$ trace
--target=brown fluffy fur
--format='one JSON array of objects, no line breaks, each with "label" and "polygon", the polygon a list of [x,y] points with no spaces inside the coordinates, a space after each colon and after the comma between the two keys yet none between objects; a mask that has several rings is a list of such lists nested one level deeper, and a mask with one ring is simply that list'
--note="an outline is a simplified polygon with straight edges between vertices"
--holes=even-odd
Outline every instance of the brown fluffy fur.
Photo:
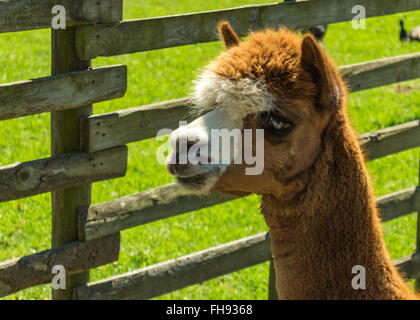
[{"label": "brown fluffy fur", "polygon": [[219,35],[223,40],[227,49],[238,45],[241,40],[240,39],[234,31],[228,22],[221,22],[218,26]]},{"label": "brown fluffy fur", "polygon": [[[365,161],[357,139],[350,126],[346,110],[346,88],[335,65],[307,34],[302,41],[295,33],[283,29],[277,32],[269,30],[250,34],[248,41],[238,42],[226,24],[228,30],[225,42],[229,49],[210,64],[209,69],[219,75],[233,81],[243,78],[263,79],[269,91],[289,102],[281,107],[300,116],[302,129],[293,134],[286,141],[265,141],[265,170],[262,176],[245,176],[241,165],[231,165],[213,189],[220,192],[242,195],[253,193],[262,194],[261,210],[270,230],[279,297],[283,299],[413,299],[417,297],[407,288],[402,278],[393,266],[384,244],[377,207],[365,165]],[[354,290],[350,282],[354,276],[351,272],[353,265],[363,265],[366,269],[366,290]],[[245,120],[244,127],[257,128],[252,120]],[[287,160],[283,159],[279,148],[286,150]],[[303,150],[296,149],[297,143]],[[309,130],[313,135],[305,135]]]},{"label": "brown fluffy fur", "polygon": [[[298,179],[305,187],[285,201],[270,195],[263,195],[261,209],[270,230],[279,297],[285,299],[411,299],[415,298],[393,266],[382,239],[381,227],[375,200],[357,140],[348,124],[345,114],[342,112],[327,125],[323,140],[322,152],[313,165],[293,180],[295,184]],[[354,265],[363,265],[366,269],[366,290],[355,290],[350,286],[353,275],[351,271]]]}]

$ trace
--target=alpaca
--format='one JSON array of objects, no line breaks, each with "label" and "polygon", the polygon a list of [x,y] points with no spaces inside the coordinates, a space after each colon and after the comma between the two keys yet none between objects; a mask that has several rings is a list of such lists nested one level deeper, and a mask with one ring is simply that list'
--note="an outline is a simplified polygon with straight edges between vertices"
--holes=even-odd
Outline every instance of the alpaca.
[{"label": "alpaca", "polygon": [[[365,160],[346,113],[347,89],[335,65],[309,33],[301,38],[295,33],[286,29],[266,30],[250,33],[247,41],[242,41],[226,21],[219,24],[219,32],[227,49],[207,66],[195,85],[191,108],[202,116],[186,126],[179,127],[170,137],[175,149],[168,158],[167,169],[183,187],[202,193],[213,191],[239,196],[244,196],[253,193],[262,195],[261,210],[269,229],[276,276],[276,285],[279,299],[416,299],[393,264],[384,246],[378,210],[365,165]],[[205,140],[213,128],[264,130],[264,171],[258,175],[246,175],[247,164],[233,163],[235,155],[230,154],[230,163],[206,163],[212,156],[196,154],[200,162],[179,164],[182,150],[176,144],[183,139],[188,140],[188,151],[196,134]],[[353,266],[364,266],[366,273],[365,289],[352,288]],[[252,140],[252,150],[256,149],[257,140]],[[242,149],[235,147],[233,151],[237,153]]]}]

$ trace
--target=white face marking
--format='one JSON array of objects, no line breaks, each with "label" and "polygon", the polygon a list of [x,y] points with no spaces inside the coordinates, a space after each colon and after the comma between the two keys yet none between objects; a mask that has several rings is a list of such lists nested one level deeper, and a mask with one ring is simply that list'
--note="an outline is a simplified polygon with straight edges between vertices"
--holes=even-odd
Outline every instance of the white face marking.
[{"label": "white face marking", "polygon": [[[173,150],[178,150],[178,155],[174,152],[167,158],[168,163],[177,163],[177,156],[179,164],[188,164],[188,169],[177,173],[177,177],[186,179],[205,174],[207,178],[204,183],[200,185],[200,192],[206,192],[211,189],[229,165],[233,163],[237,155],[242,156],[242,141],[240,137],[243,126],[243,119],[250,114],[271,110],[275,108],[276,96],[268,91],[262,81],[245,78],[238,80],[232,80],[219,76],[212,72],[206,71],[198,78],[192,98],[192,112],[198,114],[206,113],[188,125],[179,128],[173,132],[170,138]],[[197,146],[207,146],[204,152],[200,147],[200,154],[196,156]],[[195,145],[187,151],[187,142],[191,142]],[[230,144],[232,136],[235,142]]]},{"label": "white face marking", "polygon": [[[188,157],[188,163],[192,163],[196,158],[197,162],[192,164],[199,164],[203,173],[206,169],[213,170],[216,165],[219,169],[221,174],[233,160],[237,154],[241,143],[240,139],[235,139],[235,143],[230,143],[230,137],[236,133],[239,133],[242,128],[242,121],[231,121],[224,110],[214,110],[205,114],[186,126],[182,126],[173,132],[170,139],[173,150],[179,147],[179,163],[187,164],[187,155]],[[194,143],[194,147],[190,149],[187,154],[186,141]],[[196,154],[197,148],[203,146],[200,149],[200,156],[196,157]],[[172,159],[167,160],[174,162],[175,154],[171,154]],[[182,150],[182,144],[184,144],[184,150]],[[216,142],[217,146],[212,145]]]},{"label": "white face marking", "polygon": [[233,80],[222,77],[210,71],[206,71],[196,80],[194,91],[191,98],[193,103],[192,111],[199,114],[205,111],[216,109],[224,109],[229,119],[236,122],[241,121],[246,116],[253,113],[267,111],[274,109],[277,100],[276,96],[268,91],[262,80],[245,78],[238,80]]}]

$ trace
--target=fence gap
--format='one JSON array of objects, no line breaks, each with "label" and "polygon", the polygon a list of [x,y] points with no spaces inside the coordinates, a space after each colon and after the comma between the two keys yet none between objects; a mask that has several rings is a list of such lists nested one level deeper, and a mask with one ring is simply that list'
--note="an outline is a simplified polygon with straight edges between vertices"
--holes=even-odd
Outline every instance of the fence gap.
[{"label": "fence gap", "polygon": [[[91,201],[91,185],[86,185],[52,192],[51,196],[52,204],[52,248],[77,240],[77,207],[89,205]],[[51,112],[51,156],[80,150],[79,125],[80,117],[91,115],[93,109],[92,105],[87,105],[76,109]],[[69,27],[64,30],[56,30],[52,29],[52,50],[51,54],[52,58],[51,69],[52,75],[68,72],[84,70],[90,68],[90,60],[83,61],[78,59],[75,50],[75,27]],[[52,299],[58,300],[71,299],[73,290],[75,286],[89,281],[89,271],[66,277],[66,289],[52,289]]]}]

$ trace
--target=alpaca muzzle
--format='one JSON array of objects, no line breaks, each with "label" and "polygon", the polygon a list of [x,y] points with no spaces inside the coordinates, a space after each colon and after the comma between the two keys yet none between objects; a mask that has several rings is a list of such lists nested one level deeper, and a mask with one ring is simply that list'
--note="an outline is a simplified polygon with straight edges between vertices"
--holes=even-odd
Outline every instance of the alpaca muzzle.
[{"label": "alpaca muzzle", "polygon": [[[204,191],[209,191],[214,184],[232,162],[234,157],[235,151],[234,144],[230,143],[230,135],[227,143],[223,143],[221,132],[230,134],[231,130],[234,129],[240,133],[240,128],[234,128],[234,125],[221,110],[214,110],[202,116],[186,126],[182,126],[173,132],[170,138],[173,152],[168,156],[166,165],[169,173],[175,176],[178,183],[189,189]],[[238,138],[236,144],[240,143]]]}]

